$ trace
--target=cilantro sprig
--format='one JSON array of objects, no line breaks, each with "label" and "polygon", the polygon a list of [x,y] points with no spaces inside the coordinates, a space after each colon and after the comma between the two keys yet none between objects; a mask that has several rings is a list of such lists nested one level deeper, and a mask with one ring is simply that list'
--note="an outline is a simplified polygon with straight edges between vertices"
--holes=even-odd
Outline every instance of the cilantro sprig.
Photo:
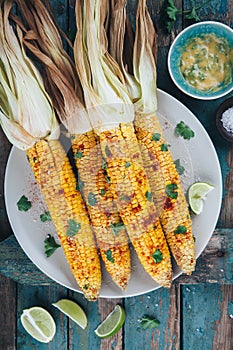
[{"label": "cilantro sprig", "polygon": [[178,123],[175,128],[175,134],[178,136],[182,136],[184,139],[189,140],[195,136],[195,134],[193,130],[187,125],[182,121]]},{"label": "cilantro sprig", "polygon": [[32,207],[32,203],[29,200],[25,195],[22,195],[20,199],[18,200],[17,205],[19,211],[23,211],[26,212]]},{"label": "cilantro sprig", "polygon": [[192,5],[193,6],[189,9],[184,11],[179,10],[176,6],[174,2],[174,0],[167,0],[167,5],[165,8],[165,13],[167,17],[166,24],[166,28],[168,32],[169,33],[170,33],[173,27],[173,26],[177,19],[179,15],[184,15],[185,19],[192,19],[196,21],[200,21],[200,18],[198,14],[198,11],[210,2],[212,0],[207,0],[202,3],[203,4],[197,5],[196,4],[194,0],[191,1]]},{"label": "cilantro sprig", "polygon": [[156,328],[160,325],[160,321],[155,318],[150,316],[144,315],[140,321],[141,325],[141,326],[144,330]]},{"label": "cilantro sprig", "polygon": [[54,238],[54,237],[49,234],[45,240],[44,239],[44,243],[45,253],[47,257],[49,257],[55,252],[57,248],[62,247],[58,244],[57,244]]}]

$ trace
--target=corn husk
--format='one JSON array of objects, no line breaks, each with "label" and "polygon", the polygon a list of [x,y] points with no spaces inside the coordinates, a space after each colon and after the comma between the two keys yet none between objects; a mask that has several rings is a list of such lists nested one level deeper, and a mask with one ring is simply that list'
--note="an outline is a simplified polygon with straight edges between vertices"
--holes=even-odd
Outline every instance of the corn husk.
[{"label": "corn husk", "polygon": [[43,76],[46,88],[49,93],[59,118],[70,133],[77,134],[81,134],[92,130],[85,107],[83,100],[83,94],[80,85],[75,66],[65,50],[64,50],[61,38],[61,34],[57,26],[54,18],[49,10],[40,0],[36,1],[29,0],[26,4],[24,0],[17,0],[18,5],[24,19],[23,21],[15,16],[13,18],[24,31],[24,44],[39,62],[42,67],[44,72]]},{"label": "corn husk", "polygon": [[76,16],[78,32],[74,44],[74,54],[76,66],[84,92],[85,101],[88,108],[89,118],[93,128],[97,134],[105,130],[111,129],[117,126],[121,123],[131,122],[134,118],[133,106],[126,89],[121,80],[123,78],[120,70],[111,57],[103,52],[105,47],[101,38],[103,34],[102,19],[100,9],[100,0],[80,0],[76,2]]},{"label": "corn husk", "polygon": [[22,44],[22,32],[17,25],[15,32],[9,22],[9,16],[12,6],[12,1],[5,1],[0,8],[0,97],[0,123],[4,131],[10,142],[19,148],[24,150],[30,148],[38,139],[51,139],[59,137],[59,125],[56,119],[54,110],[49,97],[45,90],[43,82],[40,73],[28,58]]}]

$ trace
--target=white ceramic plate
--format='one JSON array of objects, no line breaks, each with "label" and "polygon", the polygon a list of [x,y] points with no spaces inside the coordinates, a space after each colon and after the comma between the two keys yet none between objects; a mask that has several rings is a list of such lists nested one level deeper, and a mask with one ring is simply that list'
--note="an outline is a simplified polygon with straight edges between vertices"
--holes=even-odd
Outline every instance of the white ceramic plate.
[{"label": "white ceramic plate", "polygon": [[[215,189],[209,194],[204,207],[204,211],[198,216],[193,216],[193,231],[196,238],[196,252],[198,257],[207,245],[216,225],[220,210],[222,195],[222,184],[220,166],[214,147],[207,133],[195,116],[180,102],[168,94],[158,90],[158,103],[159,115],[164,126],[166,136],[175,160],[179,158],[186,170],[181,179],[186,190],[193,181],[204,181],[214,185]],[[49,233],[57,237],[52,223],[42,223],[39,216],[45,211],[46,207],[42,199],[24,152],[13,147],[8,160],[5,178],[5,198],[7,211],[11,226],[18,241],[24,251],[37,267],[54,280],[60,284],[75,291],[80,291],[73,277],[61,248],[57,249],[51,257],[47,258],[44,253],[44,240]],[[100,296],[113,298],[139,295],[158,288],[160,286],[148,276],[138,261],[132,249],[132,276],[128,285],[124,292],[117,287],[103,268],[103,281]],[[195,137],[188,141],[174,135],[174,127],[179,121],[184,121],[195,133]],[[17,209],[16,203],[23,194],[27,196],[32,203],[32,208],[27,212],[22,212]],[[173,273],[173,278],[178,277],[182,271],[174,264]]]}]

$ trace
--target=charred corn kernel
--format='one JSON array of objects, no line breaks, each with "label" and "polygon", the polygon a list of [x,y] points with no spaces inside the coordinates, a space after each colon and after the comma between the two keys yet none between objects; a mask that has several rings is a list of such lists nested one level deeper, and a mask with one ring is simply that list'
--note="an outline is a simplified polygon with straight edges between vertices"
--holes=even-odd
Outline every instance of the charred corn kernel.
[{"label": "charred corn kernel", "polygon": [[128,236],[117,209],[113,201],[112,195],[110,191],[109,184],[106,180],[106,171],[102,156],[99,142],[94,132],[91,131],[81,135],[76,135],[72,137],[72,146],[75,160],[79,175],[79,179],[82,183],[82,192],[86,202],[91,222],[105,267],[112,279],[120,288],[125,289],[129,280],[131,272],[130,250],[128,244]]},{"label": "charred corn kernel", "polygon": [[[142,165],[142,160],[139,145],[135,135],[132,123],[122,124],[115,129],[100,133],[100,142],[103,155],[107,164],[106,169],[111,189],[121,217],[133,245],[140,261],[145,269],[151,277],[161,285],[169,287],[171,283],[171,279],[172,275],[170,255],[166,240],[160,224],[154,203],[148,195],[151,192],[148,180]],[[160,255],[160,259],[154,259],[158,251]]]},{"label": "charred corn kernel", "polygon": [[64,150],[58,140],[47,141],[41,140],[26,152],[36,180],[46,203],[68,262],[74,276],[79,286],[88,300],[95,300],[98,296],[101,285],[101,271],[100,262],[89,220],[81,195],[76,189],[76,179],[73,173],[71,166]]},{"label": "charred corn kernel", "polygon": [[180,179],[170,150],[164,135],[162,127],[156,115],[147,116],[137,114],[135,120],[135,129],[138,140],[140,144],[143,157],[145,170],[149,179],[154,198],[155,203],[160,209],[160,220],[167,240],[172,253],[178,265],[185,273],[190,274],[194,271],[196,259],[195,256],[195,246],[192,231],[192,224],[187,203]]}]

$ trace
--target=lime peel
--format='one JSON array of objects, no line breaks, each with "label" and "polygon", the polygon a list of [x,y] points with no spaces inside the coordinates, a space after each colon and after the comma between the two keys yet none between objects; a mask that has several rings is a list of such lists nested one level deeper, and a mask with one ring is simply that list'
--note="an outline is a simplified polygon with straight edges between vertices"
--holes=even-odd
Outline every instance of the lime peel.
[{"label": "lime peel", "polygon": [[112,336],[118,332],[124,323],[125,319],[125,312],[122,306],[120,305],[116,305],[112,312],[105,318],[102,322],[94,331],[96,335],[100,338],[107,338],[111,336]]},{"label": "lime peel", "polygon": [[75,302],[68,299],[62,299],[57,302],[52,304],[53,306],[57,308],[67,316],[71,319],[83,329],[85,329],[87,325],[87,318],[85,313],[81,307]]},{"label": "lime peel", "polygon": [[195,182],[189,187],[188,192],[188,198],[189,204],[191,209],[194,214],[198,215],[203,211],[204,203],[207,197],[207,194],[212,191],[215,187],[212,185],[208,183],[204,182]]},{"label": "lime peel", "polygon": [[29,309],[24,309],[20,319],[23,326],[26,331],[35,339],[40,342],[45,343],[49,343],[53,338],[56,332],[56,325],[53,318],[52,317],[48,311],[41,307],[36,306]]}]

